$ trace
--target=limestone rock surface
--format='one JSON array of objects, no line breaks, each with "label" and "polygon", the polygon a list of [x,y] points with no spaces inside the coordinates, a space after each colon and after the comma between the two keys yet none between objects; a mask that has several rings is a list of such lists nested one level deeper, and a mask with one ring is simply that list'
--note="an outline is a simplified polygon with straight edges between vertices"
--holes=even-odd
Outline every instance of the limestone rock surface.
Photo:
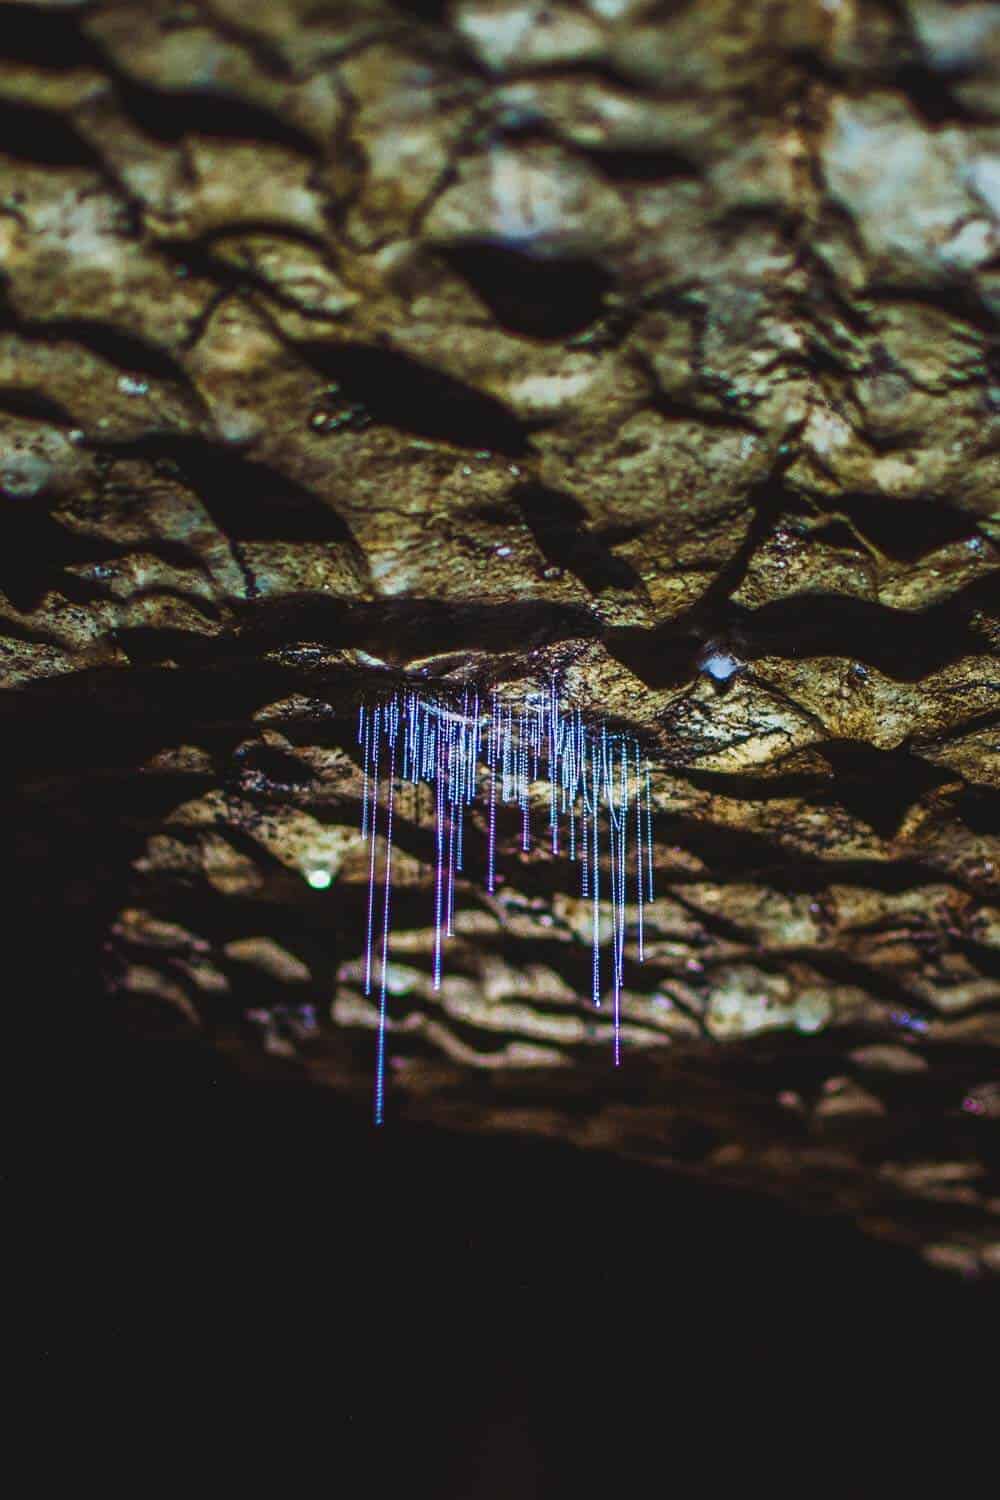
[{"label": "limestone rock surface", "polygon": [[[321,1082],[369,1104],[375,1007],[359,985],[368,856],[360,834],[356,708],[407,684],[447,695],[473,683],[515,698],[558,678],[567,701],[638,736],[652,763],[658,898],[646,914],[646,964],[626,944],[625,1063],[610,1067],[609,1023],[590,1007],[584,913],[566,868],[507,847],[497,897],[463,881],[443,987],[430,985],[430,840],[418,808],[401,805],[389,1029],[391,1114],[479,1130],[532,1130],[792,1196],[971,1274],[1000,1272],[1000,177],[1000,4],[818,0],[388,3],[318,7],[309,0],[16,3],[0,5],[0,695],[17,876],[32,912],[98,953],[117,1023],[160,1045],[195,1037],[250,1071]],[[486,835],[480,815],[469,832],[473,868]]]}]

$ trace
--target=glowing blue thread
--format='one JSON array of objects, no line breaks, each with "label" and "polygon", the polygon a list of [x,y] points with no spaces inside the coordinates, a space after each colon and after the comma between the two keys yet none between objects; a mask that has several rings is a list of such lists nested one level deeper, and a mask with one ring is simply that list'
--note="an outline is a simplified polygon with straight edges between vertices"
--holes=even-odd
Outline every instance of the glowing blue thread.
[{"label": "glowing blue thread", "polygon": [[443,737],[439,728],[436,736],[438,752],[436,771],[436,807],[435,822],[436,844],[435,909],[435,932],[433,966],[433,988],[435,992],[439,991],[441,978],[442,899],[443,863],[444,782],[443,771]]},{"label": "glowing blue thread", "polygon": [[368,843],[368,903],[365,948],[364,992],[372,990],[381,741],[386,740],[389,766],[384,842],[385,851],[374,1122],[383,1123],[396,778],[412,783],[414,818],[419,821],[420,790],[425,783],[433,787],[435,844],[433,990],[441,987],[444,939],[454,935],[456,875],[463,873],[467,855],[463,816],[480,795],[479,769],[485,758],[484,794],[488,801],[486,889],[495,892],[498,804],[512,804],[517,808],[521,852],[529,852],[531,805],[543,758],[548,778],[548,807],[552,854],[560,852],[560,818],[569,817],[568,856],[581,864],[581,895],[591,903],[592,995],[594,1006],[601,1007],[601,820],[606,819],[610,895],[614,1062],[621,1062],[625,943],[628,928],[629,840],[634,802],[637,960],[646,958],[645,905],[654,899],[651,775],[634,736],[586,726],[579,709],[564,715],[555,682],[516,710],[493,690],[485,713],[478,693],[463,692],[460,713],[441,700],[411,690],[373,708],[359,708],[357,737],[362,759],[361,830]]},{"label": "glowing blue thread", "polygon": [[592,858],[591,879],[593,902],[593,998],[595,1006],[599,1008],[601,1004],[600,961],[599,944],[600,940],[599,911],[600,868],[599,859],[599,786],[598,749],[596,743],[593,747],[592,782],[593,807],[592,812]]},{"label": "glowing blue thread", "polygon": [[361,833],[363,838],[367,835],[368,829],[369,795],[369,781],[370,727],[364,706],[359,710],[359,743],[363,742],[363,789]]},{"label": "glowing blue thread", "polygon": [[651,904],[654,900],[653,877],[653,840],[650,777],[648,766],[645,773],[646,813],[646,843],[648,868],[647,891],[647,899]]},{"label": "glowing blue thread", "polygon": [[449,729],[447,759],[447,793],[445,804],[448,827],[448,872],[445,917],[445,936],[453,936],[452,922],[454,902],[455,864],[455,815],[456,811],[455,792],[456,779],[454,770],[456,745],[456,729],[453,724]]},{"label": "glowing blue thread", "polygon": [[489,814],[487,891],[492,894],[495,889],[495,865],[497,794],[496,775],[498,751],[499,721],[499,712],[497,695],[494,690],[492,706],[489,753],[490,767],[490,799]]},{"label": "glowing blue thread", "polygon": [[395,773],[396,767],[396,744],[398,721],[398,712],[395,698],[389,708],[389,735],[390,761],[387,802],[386,835],[386,855],[384,877],[383,924],[377,1049],[374,1117],[376,1126],[383,1124],[384,1110],[385,1039],[387,1004],[388,953],[390,926],[391,877]]},{"label": "glowing blue thread", "polygon": [[373,719],[373,752],[372,765],[373,791],[369,826],[370,842],[369,884],[367,921],[365,982],[364,992],[367,997],[371,992],[371,980],[374,900],[376,836],[378,785],[380,707],[375,707]]},{"label": "glowing blue thread", "polygon": [[643,895],[644,874],[643,859],[643,828],[642,805],[640,786],[640,753],[638,744],[635,744],[635,769],[634,778],[636,817],[636,881],[637,903],[637,935],[638,957],[640,963],[644,962],[645,955],[644,936]]}]

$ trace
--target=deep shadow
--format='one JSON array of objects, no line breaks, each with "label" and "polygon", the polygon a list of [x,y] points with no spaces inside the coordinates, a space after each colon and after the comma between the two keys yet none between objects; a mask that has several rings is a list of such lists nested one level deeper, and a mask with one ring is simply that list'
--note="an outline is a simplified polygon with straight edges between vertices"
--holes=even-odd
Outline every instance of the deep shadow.
[{"label": "deep shadow", "polygon": [[487,240],[441,249],[437,253],[470,285],[505,330],[541,340],[558,340],[579,334],[596,322],[605,308],[605,299],[613,284],[613,276],[595,261],[576,257],[541,257]]},{"label": "deep shadow", "polygon": [[170,352],[151,341],[110,324],[83,318],[27,321],[17,326],[16,332],[25,338],[46,343],[68,342],[78,344],[123,371],[143,373],[159,380],[173,381],[187,392],[191,391],[191,383],[186,371]]},{"label": "deep shadow", "polygon": [[265,463],[254,461],[221,445],[201,438],[165,435],[101,447],[108,459],[146,459],[161,465],[164,474],[192,487],[214,520],[231,540],[320,541],[348,543],[356,554],[357,550],[351,531],[340,515],[317,494]]},{"label": "deep shadow", "polygon": [[908,808],[936,787],[954,780],[954,773],[901,750],[878,750],[862,742],[838,741],[824,744],[819,752],[829,764],[833,773],[831,799],[868,824],[880,838],[890,838],[895,834]]},{"label": "deep shadow", "polygon": [[[446,1500],[634,1494],[664,1462],[664,1417],[699,1449],[709,1440],[722,1404],[736,1468],[780,1403],[784,1422],[806,1426],[849,1396],[852,1418],[840,1440],[860,1456],[874,1433],[897,1427],[937,1368],[961,1368],[997,1309],[989,1289],[943,1280],[904,1253],[863,1241],[855,1228],[668,1173],[529,1139],[462,1137],[394,1120],[379,1134],[367,1124],[365,1105],[294,1084],[249,1084],[206,1048],[116,1048],[95,1080],[103,1108],[67,1154],[78,1175],[56,1211],[57,1222],[86,1209],[90,1233],[69,1274],[90,1279],[85,1321],[99,1321],[107,1381],[124,1427],[182,1380],[187,1404],[209,1400],[216,1422],[235,1391],[246,1412],[296,1413],[307,1452],[315,1412],[338,1475]],[[936,1391],[935,1421],[951,1418],[948,1394]],[[974,1399],[964,1382],[963,1413],[975,1424]]]},{"label": "deep shadow", "polygon": [[39,8],[23,3],[2,3],[0,7],[0,55],[15,62],[55,72],[62,72],[81,67],[98,67],[100,59],[98,49],[80,32],[79,13],[51,6]]},{"label": "deep shadow", "polygon": [[586,514],[581,504],[571,496],[539,484],[529,484],[519,488],[512,498],[518,505],[522,515],[547,563],[572,572],[593,595],[607,588],[626,590],[642,589],[641,578],[631,564],[613,553],[606,537],[591,532],[585,527]]},{"label": "deep shadow", "polygon": [[680,152],[664,147],[617,149],[596,147],[583,149],[582,154],[600,170],[604,176],[616,183],[659,183],[681,179],[697,179],[699,174],[696,165]]},{"label": "deep shadow", "polygon": [[17,160],[45,166],[102,168],[99,156],[78,131],[58,112],[40,106],[0,99],[0,150]]},{"label": "deep shadow", "polygon": [[305,342],[296,345],[296,350],[315,370],[339,386],[338,399],[359,405],[373,422],[385,424],[402,432],[451,443],[460,448],[488,450],[510,456],[521,456],[525,450],[527,432],[511,411],[498,400],[399,351],[370,345]]},{"label": "deep shadow", "polygon": [[838,495],[835,502],[837,510],[845,513],[863,534],[888,556],[903,561],[915,561],[929,552],[952,543],[975,538],[979,535],[974,515],[962,512],[945,503],[928,500],[909,500],[902,502],[875,495]]}]

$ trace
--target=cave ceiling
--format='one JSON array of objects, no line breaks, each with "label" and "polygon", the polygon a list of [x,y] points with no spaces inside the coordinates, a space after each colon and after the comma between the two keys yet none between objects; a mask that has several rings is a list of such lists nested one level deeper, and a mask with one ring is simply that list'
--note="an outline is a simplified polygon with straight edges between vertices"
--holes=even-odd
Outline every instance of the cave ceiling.
[{"label": "cave ceiling", "polygon": [[497,890],[484,890],[485,807],[472,806],[442,986],[432,985],[433,831],[412,796],[397,803],[386,1116],[469,1130],[535,1132],[785,1196],[971,1274],[1000,1273],[1000,358],[1000,4],[823,0],[676,3],[456,0],[451,6],[270,0],[0,5],[0,702],[18,880],[96,954],[115,1025],[155,1047],[197,1041],[251,1076],[325,1085],[370,1108],[377,1004],[359,982],[371,849],[362,836],[358,711],[411,692],[452,705],[473,690],[519,705],[556,684],[563,704],[638,744],[650,768],[656,881],[638,964],[633,911],[624,940],[621,1067],[612,1066],[610,1019],[591,1004],[586,903],[566,862],[519,844],[501,822]]}]

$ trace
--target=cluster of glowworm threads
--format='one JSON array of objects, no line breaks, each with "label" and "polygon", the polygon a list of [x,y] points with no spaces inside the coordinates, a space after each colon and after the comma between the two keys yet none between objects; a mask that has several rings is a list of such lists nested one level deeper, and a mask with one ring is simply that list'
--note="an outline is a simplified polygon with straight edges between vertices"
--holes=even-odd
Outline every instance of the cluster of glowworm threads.
[{"label": "cluster of glowworm threads", "polygon": [[[496,888],[497,806],[517,806],[520,849],[531,850],[532,787],[540,781],[547,784],[546,838],[554,855],[565,852],[581,871],[581,896],[592,905],[592,1002],[601,1006],[602,870],[607,868],[615,1064],[621,1058],[621,1012],[627,908],[635,905],[638,958],[644,959],[643,908],[653,897],[653,856],[650,772],[637,740],[630,735],[585,723],[579,711],[564,709],[554,684],[517,706],[468,690],[459,706],[416,691],[400,692],[381,704],[360,707],[358,727],[363,773],[361,829],[368,842],[368,889],[364,971],[364,994],[378,990],[378,1029],[374,1112],[377,1125],[384,1117],[386,1016],[391,915],[393,822],[399,785],[430,786],[434,805],[434,903],[433,989],[440,989],[443,941],[453,933],[455,879],[465,871],[465,814],[479,798],[485,802],[487,831],[485,886],[491,894]],[[385,845],[380,891],[376,850],[378,839]]]}]

